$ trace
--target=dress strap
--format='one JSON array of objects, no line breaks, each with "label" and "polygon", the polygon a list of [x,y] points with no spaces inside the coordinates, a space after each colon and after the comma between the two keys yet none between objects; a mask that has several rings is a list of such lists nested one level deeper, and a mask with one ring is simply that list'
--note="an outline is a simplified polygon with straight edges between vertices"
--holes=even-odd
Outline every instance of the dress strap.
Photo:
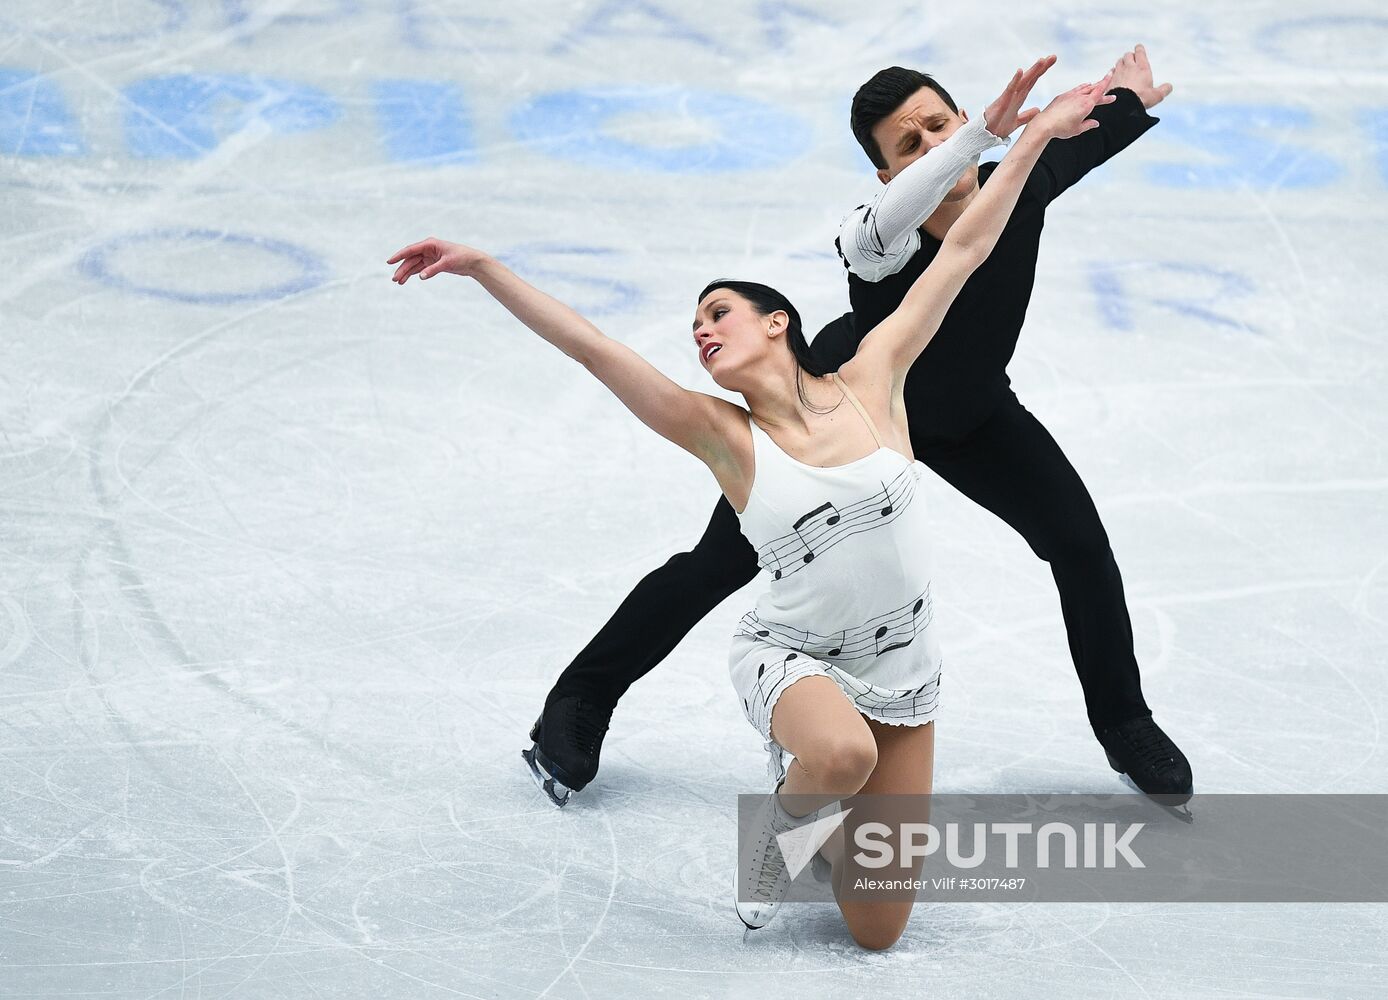
[{"label": "dress strap", "polygon": [[885,447],[875,426],[856,396],[844,381],[837,377],[837,373],[829,373],[829,377],[839,386],[848,400],[857,411],[864,421],[879,448]]}]

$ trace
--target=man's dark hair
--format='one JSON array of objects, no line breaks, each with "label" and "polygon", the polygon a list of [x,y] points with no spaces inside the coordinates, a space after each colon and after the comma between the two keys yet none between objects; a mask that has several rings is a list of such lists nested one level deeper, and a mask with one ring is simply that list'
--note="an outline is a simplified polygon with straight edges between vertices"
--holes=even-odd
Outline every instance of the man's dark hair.
[{"label": "man's dark hair", "polygon": [[924,87],[933,90],[951,110],[957,113],[958,109],[950,95],[929,74],[896,66],[879,71],[858,89],[854,96],[851,107],[851,126],[854,136],[877,168],[886,169],[888,164],[871,132],[875,125],[893,113],[911,96]]},{"label": "man's dark hair", "polygon": [[[815,357],[804,335],[801,318],[795,307],[782,293],[764,284],[735,280],[718,280],[709,283],[699,294],[696,304],[703,301],[713,290],[722,288],[735,292],[751,303],[759,315],[765,316],[776,311],[785,311],[788,317],[787,342],[800,370],[816,378],[823,377],[828,371],[824,363]],[[803,392],[803,386],[797,372],[797,393],[802,404],[812,409]]]}]

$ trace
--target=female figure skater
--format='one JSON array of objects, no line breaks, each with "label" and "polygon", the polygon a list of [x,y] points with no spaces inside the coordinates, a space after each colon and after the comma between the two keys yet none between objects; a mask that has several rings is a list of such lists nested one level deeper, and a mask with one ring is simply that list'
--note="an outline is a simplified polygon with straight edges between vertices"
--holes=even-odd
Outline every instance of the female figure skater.
[{"label": "female figure skater", "polygon": [[[699,296],[692,336],[702,364],[722,388],[743,394],[747,407],[678,386],[625,345],[607,337],[575,311],[531,286],[480,250],[431,238],[405,247],[390,258],[396,283],[446,272],[473,278],[524,324],[596,375],[645,424],[705,462],[730,502],[772,583],[736,629],[730,660],[732,678],[747,717],[768,744],[777,785],[739,863],[757,898],[736,905],[748,928],[767,924],[791,882],[774,835],[802,823],[821,805],[858,793],[929,794],[940,654],[933,630],[925,506],[918,500],[923,464],[913,461],[903,399],[905,377],[964,283],[992,251],[1034,163],[1050,138],[1069,138],[1097,125],[1086,116],[1107,98],[1108,78],[1058,96],[1030,122],[895,311],[865,337],[854,358],[835,373],[815,370],[795,307],[764,284],[714,281]],[[911,903],[839,901],[854,940],[868,949],[888,948],[904,931]],[[834,878],[843,878],[842,857],[833,862]],[[795,759],[782,769],[783,749]]]}]

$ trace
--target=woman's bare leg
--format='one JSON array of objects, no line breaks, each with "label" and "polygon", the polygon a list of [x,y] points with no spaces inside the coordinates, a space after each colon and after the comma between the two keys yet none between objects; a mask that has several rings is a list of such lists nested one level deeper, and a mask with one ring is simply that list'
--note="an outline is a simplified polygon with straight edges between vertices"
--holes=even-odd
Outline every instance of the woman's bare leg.
[{"label": "woman's bare leg", "polygon": [[[913,727],[893,726],[867,720],[877,748],[877,764],[859,794],[906,795],[919,796],[919,814],[910,817],[913,822],[929,822],[928,797],[932,790],[934,723]],[[849,931],[860,946],[873,950],[887,949],[898,940],[910,917],[913,903],[908,899],[873,902],[846,901],[841,898],[841,886],[848,867],[843,863],[844,842],[841,835],[832,849],[825,853],[833,865],[835,890]],[[890,878],[919,878],[922,862],[918,860],[909,872],[892,868]],[[886,837],[896,853],[901,849],[900,837]]]},{"label": "woman's bare leg", "polygon": [[772,739],[795,756],[780,790],[782,796],[795,796],[781,801],[790,815],[804,815],[823,805],[854,794],[865,786],[878,763],[878,744],[867,722],[833,679],[821,675],[801,678],[784,691],[774,706],[771,722]]}]

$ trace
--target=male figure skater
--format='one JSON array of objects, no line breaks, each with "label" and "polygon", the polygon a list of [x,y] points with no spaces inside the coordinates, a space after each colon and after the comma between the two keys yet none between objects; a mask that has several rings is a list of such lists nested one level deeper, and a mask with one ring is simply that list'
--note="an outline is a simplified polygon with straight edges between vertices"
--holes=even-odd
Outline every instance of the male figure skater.
[{"label": "male figure skater", "polygon": [[[915,456],[948,483],[1010,524],[1050,566],[1058,589],[1072,656],[1084,693],[1088,720],[1112,767],[1148,794],[1189,796],[1193,782],[1187,759],[1153,720],[1143,697],[1122,579],[1089,492],[1052,437],[1015,397],[1006,374],[1028,305],[1046,210],[1056,197],[1158,122],[1146,112],[1171,92],[1170,84],[1155,86],[1146,53],[1140,44],[1116,63],[1110,91],[1118,100],[1093,111],[1100,128],[1047,145],[992,255],[966,283],[931,343],[911,371],[905,394]],[[853,102],[850,125],[886,188],[872,202],[849,213],[836,243],[847,269],[852,311],[822,329],[812,347],[831,372],[853,357],[860,339],[891,312],[938,251],[943,237],[990,176],[993,165],[974,166],[980,151],[1001,141],[983,126],[990,120],[1002,136],[1035,113],[1017,111],[1050,59],[1015,78],[980,122],[972,123],[930,76],[896,66],[880,71],[858,90]],[[692,551],[677,554],[642,580],[601,630],[559,677],[530,733],[535,745],[523,752],[537,779],[558,806],[593,779],[613,707],[632,683],[655,667],[702,617],[758,573],[756,558],[727,499],[721,498],[703,536]]]}]

